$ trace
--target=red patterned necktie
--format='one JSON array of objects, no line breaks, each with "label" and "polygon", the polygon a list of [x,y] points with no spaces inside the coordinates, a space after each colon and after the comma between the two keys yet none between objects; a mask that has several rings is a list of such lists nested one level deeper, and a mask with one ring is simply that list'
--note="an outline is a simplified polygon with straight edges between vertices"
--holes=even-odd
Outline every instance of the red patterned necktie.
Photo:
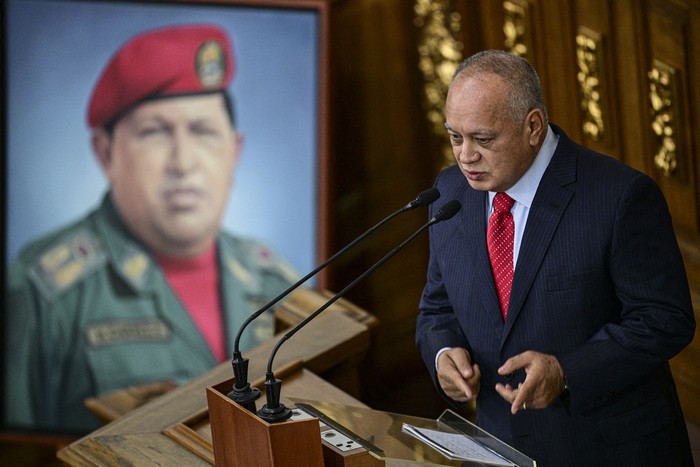
[{"label": "red patterned necktie", "polygon": [[504,321],[507,315],[514,270],[513,260],[514,238],[514,224],[513,217],[510,211],[515,201],[502,191],[495,195],[493,202],[493,212],[489,219],[487,233],[487,245],[495,283]]}]

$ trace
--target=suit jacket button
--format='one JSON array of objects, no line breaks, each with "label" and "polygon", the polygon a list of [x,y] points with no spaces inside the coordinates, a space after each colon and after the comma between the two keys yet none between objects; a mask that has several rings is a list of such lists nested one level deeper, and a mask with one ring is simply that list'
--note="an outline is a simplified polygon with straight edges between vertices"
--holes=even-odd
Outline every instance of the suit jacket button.
[{"label": "suit jacket button", "polygon": [[508,374],[503,377],[508,381],[509,381],[513,380],[514,376],[514,372],[513,374],[512,372]]}]

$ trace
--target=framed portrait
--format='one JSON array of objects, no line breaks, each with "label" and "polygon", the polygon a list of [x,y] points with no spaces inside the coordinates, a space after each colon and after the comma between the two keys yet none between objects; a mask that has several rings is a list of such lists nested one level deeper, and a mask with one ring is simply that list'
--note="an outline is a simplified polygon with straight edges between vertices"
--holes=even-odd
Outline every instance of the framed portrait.
[{"label": "framed portrait", "polygon": [[[231,40],[236,70],[228,90],[233,99],[237,131],[243,135],[243,146],[223,219],[222,229],[235,235],[260,240],[288,261],[301,274],[311,271],[325,252],[327,199],[327,4],[325,0],[225,0],[215,1],[181,0],[160,1],[6,0],[2,6],[5,23],[5,139],[3,161],[5,198],[4,233],[4,278],[7,282],[9,266],[27,244],[76,221],[98,208],[110,187],[91,146],[91,131],[87,122],[88,103],[100,75],[114,53],[131,38],[146,31],[175,25],[210,24],[224,29]],[[322,274],[308,282],[324,288]],[[3,387],[11,383],[6,376]]]},{"label": "framed portrait", "polygon": [[5,260],[8,265],[28,242],[80,218],[99,205],[108,183],[91,149],[86,114],[90,95],[102,70],[114,52],[131,37],[150,29],[180,24],[214,24],[226,30],[232,42],[236,72],[229,89],[234,98],[237,125],[245,140],[222,226],[234,234],[260,239],[289,261],[302,274],[313,269],[324,246],[326,131],[325,111],[326,23],[325,1],[318,0],[232,0],[215,2],[169,1],[7,0],[4,5],[6,22],[6,178]]}]

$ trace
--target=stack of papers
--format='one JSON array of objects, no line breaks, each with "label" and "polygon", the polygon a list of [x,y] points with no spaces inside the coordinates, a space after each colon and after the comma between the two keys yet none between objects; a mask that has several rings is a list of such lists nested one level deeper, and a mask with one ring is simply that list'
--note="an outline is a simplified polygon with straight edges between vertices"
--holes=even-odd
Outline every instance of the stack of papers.
[{"label": "stack of papers", "polygon": [[492,450],[478,443],[466,435],[458,433],[451,433],[417,427],[409,424],[404,423],[402,427],[403,431],[415,437],[433,448],[448,458],[453,459],[477,461],[487,465],[517,467],[517,465],[498,454]]}]

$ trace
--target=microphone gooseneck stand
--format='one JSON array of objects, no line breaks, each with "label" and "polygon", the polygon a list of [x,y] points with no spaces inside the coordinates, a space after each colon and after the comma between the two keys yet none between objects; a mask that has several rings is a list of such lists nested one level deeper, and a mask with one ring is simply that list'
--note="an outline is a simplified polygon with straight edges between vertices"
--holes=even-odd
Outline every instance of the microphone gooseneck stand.
[{"label": "microphone gooseneck stand", "polygon": [[319,308],[289,331],[282,336],[273,349],[268,361],[265,385],[267,403],[257,412],[259,417],[269,423],[275,423],[284,421],[290,418],[293,412],[284,405],[280,403],[281,387],[282,380],[276,378],[272,370],[274,358],[281,345],[294,335],[298,331],[336,301],[341,298],[350,290],[412,241],[424,230],[433,224],[452,218],[461,208],[461,204],[456,200],[452,200],[441,207],[433,218],[387,254]]},{"label": "microphone gooseneck stand", "polygon": [[388,216],[365,232],[303,277],[261,308],[247,318],[238,331],[234,343],[233,357],[231,362],[235,380],[232,389],[227,396],[253,413],[256,413],[255,401],[260,397],[261,393],[259,389],[251,386],[248,380],[248,372],[249,360],[243,357],[240,348],[240,341],[243,331],[251,322],[328,265],[387,222],[402,213],[419,207],[429,205],[441,196],[437,188],[432,187],[418,194],[416,198],[400,209]]}]

